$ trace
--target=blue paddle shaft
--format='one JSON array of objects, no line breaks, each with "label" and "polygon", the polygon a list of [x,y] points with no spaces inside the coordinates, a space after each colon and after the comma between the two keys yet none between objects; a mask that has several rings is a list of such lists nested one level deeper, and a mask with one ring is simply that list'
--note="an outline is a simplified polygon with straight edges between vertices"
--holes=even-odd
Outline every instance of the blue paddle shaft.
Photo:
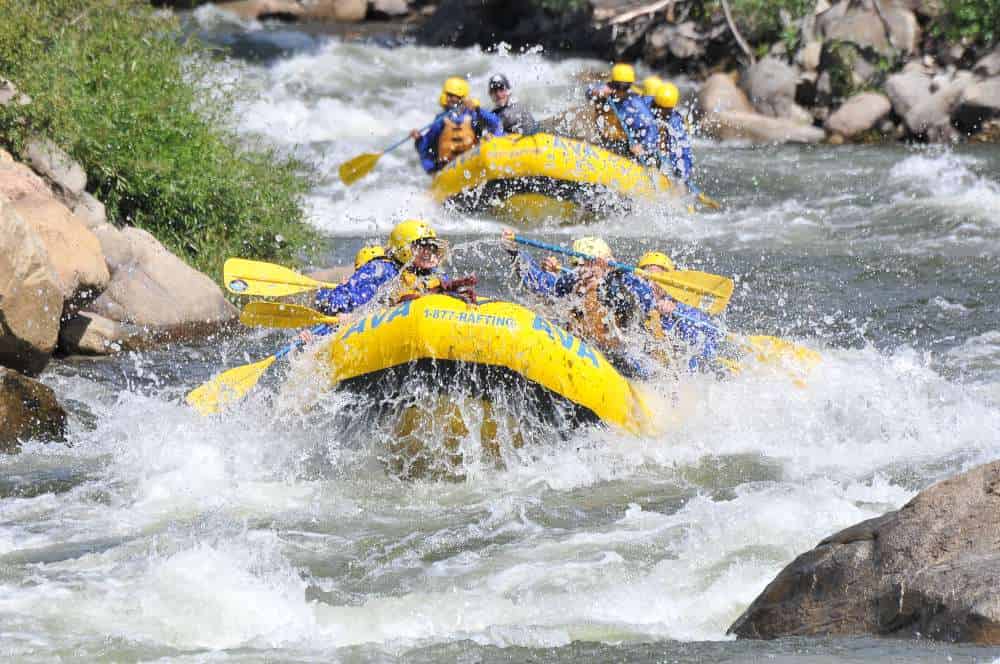
[{"label": "blue paddle shaft", "polygon": [[[281,349],[274,355],[275,359],[279,359],[305,345],[305,342],[300,339],[296,339],[295,341]],[[328,334],[332,329],[329,324],[323,323],[312,328],[311,331],[314,335],[321,336]]]}]

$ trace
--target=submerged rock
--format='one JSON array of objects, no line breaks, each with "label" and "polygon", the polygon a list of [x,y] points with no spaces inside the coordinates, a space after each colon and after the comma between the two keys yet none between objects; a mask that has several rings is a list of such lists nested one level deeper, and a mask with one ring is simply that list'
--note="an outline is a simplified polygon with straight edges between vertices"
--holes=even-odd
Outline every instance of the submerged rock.
[{"label": "submerged rock", "polygon": [[922,636],[945,640],[1000,645],[1000,461],[992,462],[937,484],[920,493],[900,510],[857,524],[826,539],[785,567],[728,631],[743,638],[767,639],[796,635],[877,635]]},{"label": "submerged rock", "polygon": [[47,386],[12,370],[0,367],[0,453],[15,453],[19,451],[20,443],[29,439],[39,440],[47,442],[64,440],[65,435],[67,414],[56,399],[53,391]]}]

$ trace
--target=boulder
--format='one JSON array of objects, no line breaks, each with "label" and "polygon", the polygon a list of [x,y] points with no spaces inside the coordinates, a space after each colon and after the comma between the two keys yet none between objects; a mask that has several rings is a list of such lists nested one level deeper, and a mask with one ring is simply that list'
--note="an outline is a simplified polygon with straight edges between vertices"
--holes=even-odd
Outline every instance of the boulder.
[{"label": "boulder", "polygon": [[19,451],[19,443],[30,439],[46,442],[65,440],[67,414],[58,402],[51,388],[37,381],[22,375],[10,369],[0,367],[0,453],[15,453]]},{"label": "boulder", "polygon": [[861,3],[859,7],[849,2],[839,2],[817,18],[816,27],[818,35],[825,41],[842,41],[854,43],[863,48],[871,49],[884,57],[893,57],[896,52],[915,53],[920,40],[920,29],[913,12],[901,6],[884,2],[881,5],[885,23],[871,4]]},{"label": "boulder", "polygon": [[942,0],[894,0],[897,4],[921,16],[930,18],[934,18],[941,14],[942,6]]},{"label": "boulder", "polygon": [[96,234],[105,250],[105,257],[111,270],[111,281],[106,291],[86,309],[118,323],[131,323],[151,331],[182,331],[216,326],[237,318],[238,312],[226,299],[218,286],[208,277],[193,269],[169,251],[147,231],[132,227],[121,229],[99,227]]},{"label": "boulder", "polygon": [[825,128],[829,131],[839,134],[848,139],[875,128],[890,113],[892,106],[888,98],[880,93],[870,92],[864,92],[850,98],[839,108],[829,116],[825,123]]},{"label": "boulder", "polygon": [[374,14],[390,17],[394,17],[403,16],[409,13],[409,8],[407,0],[372,0],[371,7]]},{"label": "boulder", "polygon": [[82,167],[57,145],[47,138],[35,138],[28,141],[24,155],[32,168],[53,184],[57,191],[68,200],[74,200],[84,192],[86,185],[86,175]]},{"label": "boulder", "polygon": [[238,0],[231,2],[224,2],[217,5],[219,9],[226,11],[248,20],[259,20],[267,18],[279,18],[290,20],[301,18],[304,13],[302,5],[296,0]]},{"label": "boulder", "polygon": [[821,74],[817,84],[818,92],[823,103],[827,104],[836,99],[843,99],[864,88],[869,87],[876,83],[879,72],[869,59],[870,52],[851,42],[843,41],[829,41],[824,44],[821,52],[819,68]]},{"label": "boulder", "polygon": [[886,93],[896,114],[901,117],[905,117],[910,110],[931,95],[931,77],[921,69],[914,68],[888,77],[884,87]]},{"label": "boulder", "polygon": [[32,228],[44,245],[50,262],[58,277],[64,300],[76,303],[89,302],[107,287],[110,276],[99,241],[89,229],[59,201],[51,197],[25,197],[10,204],[27,225]]},{"label": "boulder", "polygon": [[726,111],[735,111],[745,113],[754,113],[754,108],[747,96],[734,81],[731,75],[717,73],[709,77],[699,90],[698,97],[699,106],[703,114],[710,115],[714,113]]},{"label": "boulder", "polygon": [[984,122],[1000,116],[1000,77],[994,77],[988,80],[973,83],[964,88],[958,101],[952,112],[952,121],[962,131],[968,134],[980,131]]},{"label": "boulder", "polygon": [[45,245],[29,225],[21,218],[10,204],[0,201],[0,364],[30,375],[37,375],[46,365],[55,347],[63,308],[63,291],[62,282],[51,265]]},{"label": "boulder", "polygon": [[[802,115],[801,110],[795,102],[796,89],[799,81],[799,71],[794,67],[775,57],[766,57],[752,65],[741,79],[741,83],[750,100],[758,112],[773,117],[789,117],[801,121]],[[811,117],[804,122],[809,123]]]},{"label": "boulder", "polygon": [[973,68],[973,73],[983,77],[991,77],[1000,76],[1000,44],[993,51],[977,61]]},{"label": "boulder", "polygon": [[59,349],[61,353],[69,355],[105,355],[112,354],[121,350],[126,346],[128,336],[123,325],[91,312],[81,312],[64,321],[59,332]]},{"label": "boulder", "polygon": [[9,201],[15,201],[27,197],[49,197],[53,194],[46,182],[27,166],[14,160],[11,154],[0,148],[0,197]]},{"label": "boulder", "polygon": [[31,98],[20,92],[13,82],[0,77],[0,106],[6,106],[13,104],[23,106],[31,103]]},{"label": "boulder", "polygon": [[303,17],[308,19],[329,20],[341,22],[359,22],[366,19],[368,0],[300,0],[303,10]]},{"label": "boulder", "polygon": [[742,638],[774,638],[797,635],[857,635],[868,634],[922,637],[1000,646],[1000,461],[994,461],[925,489],[901,509],[858,524],[825,539],[813,550],[801,555],[780,572],[728,631]]},{"label": "boulder", "polygon": [[822,49],[822,42],[818,41],[814,41],[805,44],[796,56],[796,62],[806,71],[813,72],[817,70],[819,66],[820,57]]},{"label": "boulder", "polygon": [[761,144],[782,143],[820,143],[825,137],[824,130],[783,118],[774,118],[751,112],[723,111],[711,115],[701,126],[708,135],[724,140],[739,139]]},{"label": "boulder", "polygon": [[673,59],[680,60],[688,60],[704,56],[706,52],[706,38],[698,32],[696,25],[692,20],[677,25],[669,24],[661,24],[646,33],[644,56],[645,61],[649,63],[659,63]]},{"label": "boulder", "polygon": [[95,228],[103,224],[107,223],[107,217],[105,205],[85,191],[79,198],[72,210],[74,215],[89,229]]},{"label": "boulder", "polygon": [[955,139],[956,132],[951,124],[951,114],[961,98],[963,91],[975,81],[969,72],[960,72],[955,78],[935,92],[912,107],[903,117],[910,132],[916,135],[925,137],[929,140],[943,142]]}]

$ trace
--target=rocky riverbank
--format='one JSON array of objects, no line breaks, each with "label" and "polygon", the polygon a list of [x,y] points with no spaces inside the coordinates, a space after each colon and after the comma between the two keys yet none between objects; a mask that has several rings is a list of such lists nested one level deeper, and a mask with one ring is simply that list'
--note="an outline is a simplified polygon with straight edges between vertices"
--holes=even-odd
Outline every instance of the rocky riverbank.
[{"label": "rocky riverbank", "polygon": [[[58,439],[65,424],[65,415],[48,388],[29,377],[41,374],[53,355],[105,355],[182,336],[201,335],[235,319],[237,312],[210,278],[188,266],[149,233],[139,228],[109,224],[103,204],[86,191],[87,179],[84,169],[57,145],[41,137],[26,146],[27,163],[20,162],[0,148],[0,368],[0,406],[0,451],[16,451],[17,441],[25,438]],[[2,82],[6,103],[31,103],[9,81]]]},{"label": "rocky riverbank", "polygon": [[[560,2],[477,0],[444,0],[439,4],[393,0],[238,0],[218,7],[252,18],[352,21],[395,19],[424,44],[487,47],[503,42],[517,48],[542,44],[550,53],[586,54],[609,60],[641,61],[659,75],[686,74],[700,82],[696,98],[687,101],[699,112],[705,135],[756,142],[842,142],[998,140],[1000,136],[1000,48],[993,33],[979,39],[947,37],[941,26],[950,20],[942,3],[911,0],[872,0],[831,2],[820,0],[800,17],[778,8],[755,16],[739,3],[699,3],[681,0],[658,1],[594,0],[587,2]],[[997,10],[987,3],[982,11],[987,22]]]},{"label": "rocky riverbank", "polygon": [[768,639],[796,635],[858,635],[863,634],[913,636],[1000,646],[1000,460],[979,467],[926,489],[899,510],[865,521],[824,539],[815,549],[799,556],[777,576],[728,631],[742,638]]}]

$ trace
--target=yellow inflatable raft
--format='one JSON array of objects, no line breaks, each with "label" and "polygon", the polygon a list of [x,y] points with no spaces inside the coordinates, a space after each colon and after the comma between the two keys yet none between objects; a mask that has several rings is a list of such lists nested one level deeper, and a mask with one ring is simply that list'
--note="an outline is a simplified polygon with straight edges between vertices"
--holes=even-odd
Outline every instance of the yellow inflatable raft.
[{"label": "yellow inflatable raft", "polygon": [[670,179],[653,169],[648,169],[631,160],[583,141],[542,133],[529,136],[511,135],[490,139],[482,142],[435,175],[431,187],[431,194],[436,201],[467,212],[486,210],[515,222],[534,224],[553,219],[570,222],[630,210],[637,200],[649,200],[666,192],[674,193]]},{"label": "yellow inflatable raft", "polygon": [[426,373],[433,379],[427,382],[447,389],[456,379],[482,395],[501,385],[523,402],[517,408],[557,409],[577,423],[602,421],[637,434],[653,433],[653,415],[644,398],[630,382],[617,372],[600,352],[547,319],[515,303],[491,301],[475,305],[447,295],[429,295],[374,312],[338,331],[327,351],[332,383],[366,394],[396,386],[412,373]]}]

